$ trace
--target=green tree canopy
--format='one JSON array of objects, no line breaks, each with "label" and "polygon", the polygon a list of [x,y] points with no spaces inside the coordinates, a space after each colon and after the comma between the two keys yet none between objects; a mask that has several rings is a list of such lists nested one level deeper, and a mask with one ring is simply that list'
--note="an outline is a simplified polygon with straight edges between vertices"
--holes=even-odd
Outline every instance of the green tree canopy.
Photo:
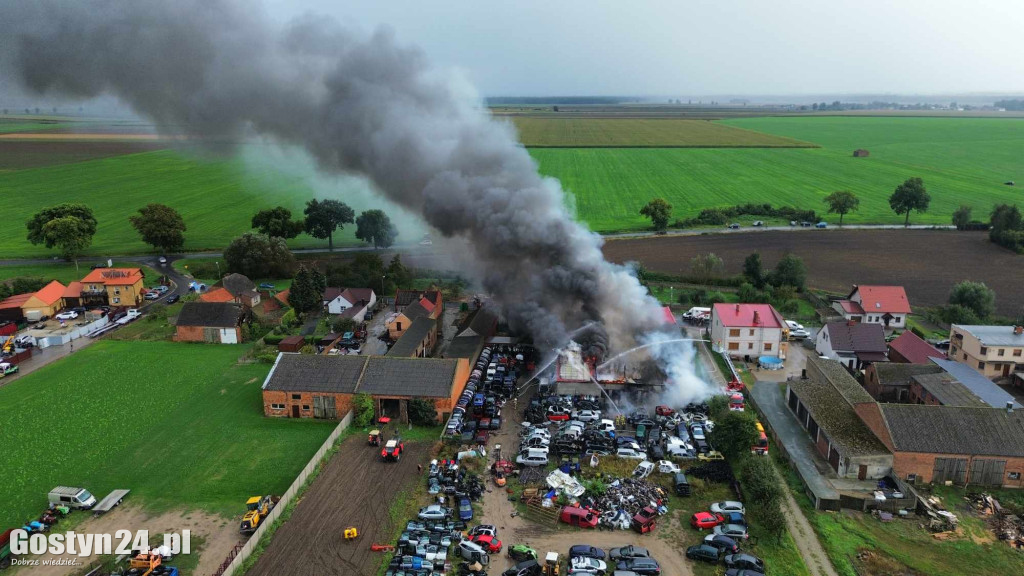
[{"label": "green tree canopy", "polygon": [[962,230],[967,227],[971,220],[972,210],[970,206],[964,205],[960,205],[958,209],[952,213],[952,224],[955,225],[958,230]]},{"label": "green tree canopy", "polygon": [[354,211],[348,206],[340,201],[331,199],[321,200],[314,199],[307,202],[304,212],[305,216],[305,229],[308,234],[319,239],[329,239],[329,250],[333,250],[333,234],[336,230],[343,229],[343,224],[354,222]]},{"label": "green tree canopy", "polygon": [[760,255],[756,252],[751,254],[745,259],[743,267],[743,276],[756,288],[763,288],[766,280]]},{"label": "green tree canopy", "polygon": [[824,198],[824,202],[828,207],[828,212],[831,213],[839,214],[840,218],[839,225],[842,226],[843,218],[847,213],[858,211],[860,200],[856,195],[849,191],[835,191]]},{"label": "green tree canopy", "polygon": [[376,254],[363,252],[358,254],[351,262],[341,265],[332,265],[326,270],[328,285],[333,286],[366,287],[381,291],[385,294],[393,293],[396,287],[395,281],[391,274],[387,271],[381,258]]},{"label": "green tree canopy", "polygon": [[81,219],[73,216],[65,216],[48,221],[43,227],[42,233],[48,247],[57,247],[62,257],[68,260],[74,260],[77,268],[78,264],[77,259],[85,249],[91,245],[92,236],[89,224]]},{"label": "green tree canopy", "polygon": [[655,230],[659,232],[665,231],[671,218],[673,206],[665,200],[661,198],[655,198],[641,208],[640,214],[650,219]]},{"label": "green tree canopy", "polygon": [[785,285],[794,287],[796,290],[801,291],[805,288],[807,271],[802,259],[795,255],[791,254],[786,254],[777,264],[771,276],[770,281],[772,285],[777,287]]},{"label": "green tree canopy", "polygon": [[47,248],[53,248],[54,246],[44,233],[43,228],[47,223],[55,219],[65,217],[72,217],[80,220],[85,226],[81,229],[91,237],[96,233],[97,222],[91,209],[87,205],[76,203],[64,203],[46,208],[35,214],[26,223],[28,230],[28,240],[33,244],[45,244]]},{"label": "green tree canopy", "polygon": [[918,177],[908,179],[897,187],[889,199],[890,206],[897,215],[905,214],[905,226],[909,226],[909,215],[912,210],[922,213],[927,211],[930,201],[930,196],[926,190],[922,179]]},{"label": "green tree canopy", "polygon": [[184,234],[187,228],[182,216],[174,209],[163,204],[151,203],[140,209],[139,214],[131,216],[129,220],[132,225],[138,232],[145,243],[165,252],[174,252],[179,250],[183,247],[185,239]]},{"label": "green tree canopy", "polygon": [[710,442],[732,462],[750,454],[751,449],[757,437],[756,423],[752,413],[744,412],[729,411],[725,416],[715,421],[715,427],[710,433]]},{"label": "green tree canopy", "polygon": [[721,272],[724,268],[723,260],[714,253],[709,253],[705,254],[700,254],[692,258],[690,264],[691,272],[695,278],[702,282],[706,282]]},{"label": "green tree canopy", "polygon": [[381,209],[363,211],[356,220],[357,227],[356,238],[373,244],[375,248],[386,248],[392,246],[398,234],[397,230],[388,217]]},{"label": "green tree canopy", "polygon": [[354,412],[353,423],[356,427],[364,428],[374,421],[374,402],[372,397],[366,393],[358,393],[353,396],[353,408]]},{"label": "green tree canopy", "polygon": [[435,404],[431,401],[419,398],[414,398],[409,400],[408,405],[408,415],[411,423],[415,425],[428,426],[437,424],[437,413]]},{"label": "green tree canopy", "polygon": [[980,320],[985,320],[995,312],[995,292],[982,282],[964,281],[955,285],[952,289],[949,296],[949,305],[954,306],[961,306],[972,311]]},{"label": "green tree canopy", "polygon": [[288,239],[294,238],[305,230],[305,223],[301,220],[293,220],[291,211],[284,207],[278,206],[273,208],[259,211],[252,218],[251,225],[261,233],[271,237],[278,237]]},{"label": "green tree canopy", "polygon": [[252,278],[290,278],[296,267],[296,261],[293,255],[282,238],[272,238],[262,234],[249,232],[233,240],[224,251],[224,259],[227,265],[228,271],[240,273]]},{"label": "green tree canopy", "polygon": [[299,315],[318,310],[322,307],[322,295],[327,283],[323,274],[316,270],[300,266],[291,285],[288,298],[289,304]]},{"label": "green tree canopy", "polygon": [[392,258],[385,272],[387,276],[395,286],[397,288],[406,288],[410,287],[413,279],[413,273],[403,263],[399,254],[395,254]]}]

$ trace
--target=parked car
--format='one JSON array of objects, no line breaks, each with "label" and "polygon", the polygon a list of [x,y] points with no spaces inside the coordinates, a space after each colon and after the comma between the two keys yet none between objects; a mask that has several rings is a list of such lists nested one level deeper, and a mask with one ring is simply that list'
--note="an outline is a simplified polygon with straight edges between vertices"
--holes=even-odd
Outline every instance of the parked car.
[{"label": "parked car", "polygon": [[713,528],[713,533],[716,534],[728,536],[732,538],[745,540],[749,538],[749,534],[746,526],[737,524],[719,524]]},{"label": "parked car", "polygon": [[764,222],[759,220],[752,222],[752,226],[757,227],[762,227],[764,226]]},{"label": "parked car", "polygon": [[607,570],[607,564],[603,560],[582,556],[570,557],[569,570],[569,574],[599,574],[603,575]]},{"label": "parked car", "polygon": [[167,298],[165,302],[167,304],[173,304],[179,301],[180,300],[180,296],[176,294],[173,294]]},{"label": "parked car", "polygon": [[259,284],[259,288],[263,290],[271,290],[275,289],[275,285],[271,283],[265,283],[265,282]]},{"label": "parked car", "polygon": [[827,222],[821,221],[823,222],[818,222],[815,226],[815,228],[822,229],[824,229],[828,227]]},{"label": "parked car", "polygon": [[791,330],[803,330],[804,326],[795,321],[791,320],[786,320],[786,323],[790,329]]},{"label": "parked car", "polygon": [[147,300],[155,300],[159,298],[160,298],[161,294],[159,292],[155,291],[149,291],[144,295],[144,299]]},{"label": "parked car", "polygon": [[736,223],[730,223],[728,226],[729,229],[738,229],[740,228],[740,224]]},{"label": "parked car", "polygon": [[519,563],[503,572],[501,576],[541,576],[543,572],[543,566],[535,559],[529,559]]},{"label": "parked car", "polygon": [[87,310],[85,307],[79,306],[71,309],[71,311],[75,312],[79,314],[85,314]]},{"label": "parked car", "polygon": [[470,536],[483,535],[497,536],[497,530],[496,526],[487,524],[481,524],[476,526],[468,532]]},{"label": "parked car", "polygon": [[599,421],[601,418],[601,412],[593,410],[580,410],[572,413],[572,419],[577,420],[582,422]]},{"label": "parked car", "polygon": [[617,562],[623,559],[636,558],[649,558],[651,553],[645,548],[628,544],[627,546],[612,548],[609,552],[609,558]]},{"label": "parked car", "polygon": [[808,221],[802,221],[800,224],[801,227],[811,227],[812,225],[812,223]]},{"label": "parked car", "polygon": [[698,560],[711,563],[717,563],[719,560],[719,549],[710,546],[702,544],[700,545],[690,546],[686,551],[686,558],[693,560]]},{"label": "parked car", "polygon": [[69,320],[77,318],[79,314],[73,311],[65,311],[54,315],[59,320]]},{"label": "parked car", "polygon": [[579,544],[571,547],[568,554],[570,558],[579,556],[592,558],[602,560],[606,559],[606,554],[604,550],[590,545]]},{"label": "parked car", "polygon": [[791,339],[795,339],[800,340],[810,337],[810,333],[804,329],[797,329],[795,330],[791,330],[789,335]]},{"label": "parked car", "polygon": [[464,497],[459,500],[458,512],[459,514],[459,519],[465,521],[469,521],[473,519],[473,509],[471,501],[467,498]]},{"label": "parked car", "polygon": [[471,541],[477,544],[483,548],[489,553],[500,553],[503,545],[502,541],[493,535],[479,534],[472,537]]},{"label": "parked car", "polygon": [[725,576],[760,576],[764,573],[748,569],[740,569],[735,568],[726,570]]},{"label": "parked car", "polygon": [[595,528],[598,523],[598,517],[591,512],[585,509],[576,507],[567,506],[562,508],[560,515],[560,521],[568,524],[572,526],[576,526],[584,528]]},{"label": "parked car", "polygon": [[507,553],[509,558],[510,558],[514,561],[523,562],[530,560],[536,560],[538,556],[536,550],[526,545],[520,544],[518,545],[510,546]]},{"label": "parked car", "polygon": [[690,522],[692,527],[700,530],[711,529],[717,526],[724,521],[724,519],[721,514],[705,512],[699,512],[692,515]]},{"label": "parked car", "polygon": [[720,514],[730,512],[737,512],[745,515],[745,507],[742,502],[734,501],[719,501],[711,504],[710,509],[712,513]]},{"label": "parked car", "polygon": [[714,547],[727,554],[734,554],[739,552],[739,546],[735,540],[728,536],[713,534],[709,534],[704,539],[704,544]]},{"label": "parked car", "polygon": [[646,460],[647,456],[645,452],[639,451],[633,448],[621,447],[616,450],[616,456],[620,458],[642,460]]},{"label": "parked car", "polygon": [[451,511],[447,508],[446,508],[436,504],[435,505],[431,505],[421,508],[418,514],[418,518],[422,520],[443,521],[448,519],[451,515]]},{"label": "parked car", "polygon": [[616,566],[617,571],[630,571],[642,576],[659,576],[661,573],[661,568],[657,561],[649,557],[635,557],[631,558],[627,558],[617,561]]},{"label": "parked car", "polygon": [[661,460],[657,462],[657,469],[659,473],[669,474],[673,474],[681,472],[681,470],[679,466],[672,462],[667,460]]},{"label": "parked car", "polygon": [[735,568],[749,570],[763,574],[765,569],[763,561],[755,556],[744,553],[726,555],[723,559],[726,566],[729,569]]},{"label": "parked car", "polygon": [[525,454],[520,453],[515,460],[519,464],[525,466],[546,466],[548,463],[548,458],[546,454],[531,453]]},{"label": "parked car", "polygon": [[698,454],[698,460],[707,461],[724,460],[724,455],[718,451],[714,450],[709,450]]}]

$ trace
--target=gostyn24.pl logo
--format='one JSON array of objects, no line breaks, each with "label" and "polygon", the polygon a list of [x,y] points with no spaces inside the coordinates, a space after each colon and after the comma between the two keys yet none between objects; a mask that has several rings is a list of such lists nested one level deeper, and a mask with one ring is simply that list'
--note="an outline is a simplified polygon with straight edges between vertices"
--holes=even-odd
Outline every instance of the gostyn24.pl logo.
[{"label": "gostyn24.pl logo", "polygon": [[[39,533],[30,534],[22,529],[17,529],[12,532],[10,541],[11,553],[17,555],[31,554],[36,555],[76,555],[81,558],[98,555],[126,555],[138,552],[148,553],[150,549],[149,531],[145,530],[132,532],[128,530],[119,530],[112,534],[78,533],[71,531],[64,533],[53,533],[46,535]],[[156,549],[161,553],[167,555],[190,554],[190,530],[183,530],[179,533],[163,533],[163,546]]]}]

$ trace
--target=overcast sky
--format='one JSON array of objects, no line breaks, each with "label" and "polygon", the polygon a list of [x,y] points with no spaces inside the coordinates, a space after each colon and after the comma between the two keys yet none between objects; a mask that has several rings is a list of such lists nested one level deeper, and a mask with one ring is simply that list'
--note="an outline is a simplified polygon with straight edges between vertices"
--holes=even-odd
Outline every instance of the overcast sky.
[{"label": "overcast sky", "polygon": [[280,19],[307,12],[333,15],[350,25],[369,31],[381,25],[391,26],[404,43],[418,45],[438,64],[458,68],[487,96],[530,95],[662,95],[874,93],[928,94],[982,92],[1024,92],[1024,5],[1018,0],[990,0],[979,2],[952,0],[523,0],[496,2],[484,0],[264,0],[273,16]]}]

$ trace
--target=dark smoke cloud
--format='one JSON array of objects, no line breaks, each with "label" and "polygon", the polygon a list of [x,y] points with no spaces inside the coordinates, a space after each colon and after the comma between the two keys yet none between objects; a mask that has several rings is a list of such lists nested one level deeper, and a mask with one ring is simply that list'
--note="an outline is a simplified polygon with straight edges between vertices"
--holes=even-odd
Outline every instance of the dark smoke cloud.
[{"label": "dark smoke cloud", "polygon": [[505,309],[513,326],[529,333],[541,344],[560,345],[571,329],[597,319],[607,330],[587,329],[585,339],[593,354],[630,343],[639,332],[659,321],[657,305],[626,269],[607,263],[600,252],[600,239],[574,222],[563,207],[563,194],[557,182],[538,176],[535,163],[518,143],[511,128],[490,119],[471,90],[453,76],[431,68],[420,51],[399,45],[387,30],[361,36],[326,18],[306,17],[275,28],[251,2],[220,0],[31,0],[1,0],[0,17],[0,77],[42,94],[82,98],[113,94],[166,131],[231,141],[255,133],[306,149],[324,172],[364,174],[387,198],[419,215],[446,236],[463,238],[473,247],[477,278]]}]

